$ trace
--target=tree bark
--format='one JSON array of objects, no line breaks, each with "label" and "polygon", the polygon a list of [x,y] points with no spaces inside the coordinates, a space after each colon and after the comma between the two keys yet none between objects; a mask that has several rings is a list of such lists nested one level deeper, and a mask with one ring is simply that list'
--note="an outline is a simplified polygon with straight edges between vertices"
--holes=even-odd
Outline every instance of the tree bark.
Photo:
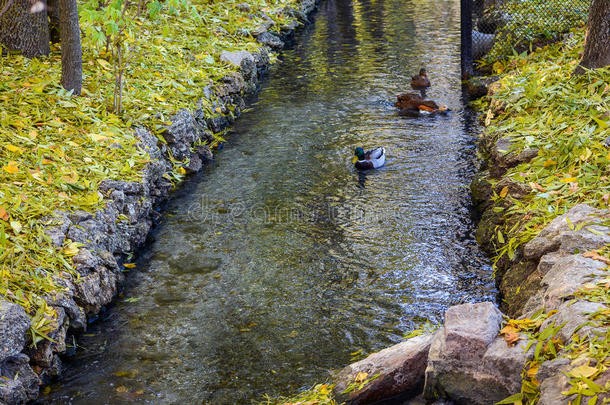
[{"label": "tree bark", "polygon": [[584,68],[592,69],[599,68],[610,65],[610,0],[592,0],[588,20],[584,51],[582,59],[579,65],[574,72],[576,75],[584,73]]},{"label": "tree bark", "polygon": [[80,32],[77,5],[76,0],[58,0],[60,24],[60,31],[62,62],[62,67],[61,84],[67,90],[73,90],[75,95],[80,95],[82,86],[82,56]]},{"label": "tree bark", "polygon": [[4,54],[7,51],[21,51],[23,55],[29,58],[48,55],[50,51],[49,38],[48,18],[46,8],[39,12],[35,13],[31,13],[32,2],[25,0],[0,0],[0,10],[6,10],[0,17],[0,43]]}]

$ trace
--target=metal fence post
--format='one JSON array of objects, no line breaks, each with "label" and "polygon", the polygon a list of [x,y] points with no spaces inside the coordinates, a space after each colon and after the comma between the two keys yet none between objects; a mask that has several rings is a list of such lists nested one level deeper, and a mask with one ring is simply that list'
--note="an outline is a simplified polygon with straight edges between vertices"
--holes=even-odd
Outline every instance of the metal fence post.
[{"label": "metal fence post", "polygon": [[473,73],[473,61],[472,38],[472,0],[461,0],[461,14],[460,12],[461,20],[460,24],[461,32],[461,71],[463,80],[470,78]]}]

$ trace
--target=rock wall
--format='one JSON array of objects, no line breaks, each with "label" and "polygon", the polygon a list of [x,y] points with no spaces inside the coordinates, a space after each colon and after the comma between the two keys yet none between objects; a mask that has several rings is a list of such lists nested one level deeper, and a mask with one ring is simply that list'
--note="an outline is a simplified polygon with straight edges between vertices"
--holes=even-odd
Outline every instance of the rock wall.
[{"label": "rock wall", "polygon": [[134,133],[139,140],[138,146],[149,153],[150,159],[140,182],[132,182],[108,180],[101,183],[99,189],[107,201],[105,208],[94,213],[84,212],[56,212],[54,216],[43,219],[49,236],[56,248],[61,248],[66,238],[83,245],[72,259],[78,279],[65,272],[54,280],[66,290],[45,297],[48,305],[57,315],[53,329],[48,335],[53,340],[43,340],[33,347],[28,336],[31,320],[20,306],[0,300],[0,371],[3,378],[0,382],[0,404],[21,404],[37,398],[40,386],[61,374],[61,356],[66,350],[66,335],[85,331],[88,323],[102,308],[113,300],[124,277],[122,260],[144,244],[151,229],[160,216],[158,206],[169,197],[173,185],[165,174],[172,170],[171,155],[175,160],[189,162],[183,167],[187,173],[198,172],[204,163],[213,158],[211,150],[203,144],[212,142],[213,133],[220,132],[230,125],[245,107],[245,98],[256,91],[260,81],[270,66],[268,52],[281,50],[287,41],[291,40],[300,23],[308,23],[309,16],[316,8],[319,0],[301,0],[298,9],[287,7],[283,12],[296,19],[280,29],[280,35],[269,32],[274,22],[270,19],[253,33],[261,45],[258,53],[224,51],[221,55],[221,60],[235,65],[240,70],[224,77],[218,82],[203,89],[203,95],[213,103],[213,109],[221,113],[206,117],[201,107],[193,111],[182,110],[169,119],[173,123],[161,134],[166,142],[161,142],[145,128],[137,128]]}]

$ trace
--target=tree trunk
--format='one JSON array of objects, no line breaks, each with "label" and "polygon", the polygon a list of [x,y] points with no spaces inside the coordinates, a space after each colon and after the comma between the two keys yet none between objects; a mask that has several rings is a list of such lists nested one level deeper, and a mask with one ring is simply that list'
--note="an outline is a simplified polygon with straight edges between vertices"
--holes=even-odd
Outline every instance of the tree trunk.
[{"label": "tree trunk", "polygon": [[574,72],[576,75],[584,73],[584,68],[592,69],[599,68],[610,65],[610,0],[592,0],[589,15],[583,56],[581,62]]},{"label": "tree trunk", "polygon": [[3,10],[8,5],[5,12],[0,17],[0,43],[2,47],[3,54],[6,51],[21,51],[23,55],[29,58],[48,55],[50,51],[49,38],[48,18],[46,8],[39,12],[35,13],[31,13],[32,2],[26,0],[0,0],[0,10]]},{"label": "tree trunk", "polygon": [[73,90],[76,95],[81,95],[82,79],[82,55],[78,14],[76,0],[58,0],[60,23],[60,30],[62,61],[62,67],[61,84],[67,90]]}]

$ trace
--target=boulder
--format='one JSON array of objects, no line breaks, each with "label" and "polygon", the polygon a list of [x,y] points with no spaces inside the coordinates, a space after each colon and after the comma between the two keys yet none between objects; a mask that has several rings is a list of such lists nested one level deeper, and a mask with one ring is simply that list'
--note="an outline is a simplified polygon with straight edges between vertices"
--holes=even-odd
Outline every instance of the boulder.
[{"label": "boulder", "polygon": [[541,281],[541,286],[544,290],[543,297],[543,307],[548,311],[558,308],[563,302],[573,298],[573,294],[594,276],[603,276],[605,264],[595,260],[578,255],[570,255],[561,258],[550,268]]},{"label": "boulder", "polygon": [[554,325],[564,325],[557,334],[563,342],[567,342],[571,341],[572,337],[575,333],[581,337],[588,335],[604,334],[604,330],[587,324],[590,320],[589,315],[598,311],[606,308],[606,306],[600,303],[579,300],[566,302],[560,305],[556,314],[546,320],[541,326],[540,330],[544,330],[548,326],[554,323]]},{"label": "boulder", "polygon": [[266,32],[264,32],[257,36],[257,41],[263,45],[264,45],[268,46],[273,49],[278,50],[284,47],[284,43],[280,38],[273,34],[265,31]]},{"label": "boulder", "polygon": [[254,58],[250,52],[244,51],[230,52],[232,51],[223,51],[220,56],[220,60],[231,64],[237,67],[241,67],[242,62],[245,60],[249,60],[254,62]]},{"label": "boulder", "polygon": [[[338,373],[335,379],[336,384],[334,390],[338,397],[343,397],[350,404],[368,404],[400,395],[416,394],[423,386],[428,353],[433,335],[425,335],[416,337],[395,345],[373,354],[362,360],[347,366]],[[380,375],[360,389],[341,395],[351,383],[360,379],[365,380],[379,374]]]},{"label": "boulder", "polygon": [[2,378],[0,380],[0,403],[5,404],[23,404],[35,399],[38,395],[40,381],[37,375],[28,364],[29,360],[28,356],[21,353],[5,359],[0,363],[0,374]]},{"label": "boulder", "polygon": [[7,358],[12,357],[21,352],[24,347],[26,339],[26,333],[29,329],[31,324],[30,319],[22,307],[4,300],[0,300],[0,363]]},{"label": "boulder", "polygon": [[493,163],[490,167],[490,174],[495,178],[501,177],[508,169],[530,161],[538,155],[538,149],[525,149],[521,151],[515,151],[511,149],[513,144],[514,143],[510,137],[504,137],[497,140],[491,149],[491,158]]},{"label": "boulder", "polygon": [[521,383],[520,373],[529,355],[524,352],[525,342],[510,348],[502,338],[497,337],[503,317],[499,310],[490,301],[476,304],[465,304],[452,307],[445,313],[445,325],[435,336],[430,347],[424,392],[426,399],[448,398],[458,404],[474,404],[489,405],[501,400],[519,390]]},{"label": "boulder", "polygon": [[[592,223],[599,222],[599,215],[603,215],[603,211],[595,209],[585,204],[580,204],[575,206],[565,214],[557,217],[550,223],[533,239],[524,246],[524,254],[527,259],[532,260],[536,260],[546,254],[560,249],[567,253],[574,253],[574,250],[581,250],[596,249],[610,242],[610,235],[608,235],[608,228],[597,225],[593,225],[582,227],[576,226],[583,223]],[[588,228],[592,229],[596,232],[591,232]],[[566,220],[570,218],[570,223]]]}]

